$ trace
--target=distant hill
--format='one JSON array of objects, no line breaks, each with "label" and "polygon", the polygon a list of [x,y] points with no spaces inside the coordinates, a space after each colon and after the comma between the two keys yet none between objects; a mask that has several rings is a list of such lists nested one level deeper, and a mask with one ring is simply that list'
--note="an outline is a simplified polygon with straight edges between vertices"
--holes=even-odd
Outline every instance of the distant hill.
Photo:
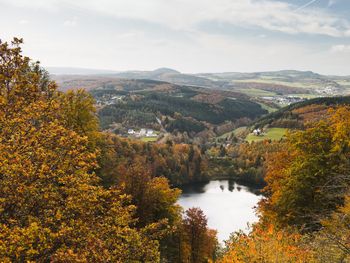
[{"label": "distant hill", "polygon": [[141,79],[149,79],[170,82],[176,84],[185,85],[189,85],[207,87],[218,87],[218,83],[214,82],[209,79],[200,77],[192,74],[185,74],[175,70],[167,68],[162,68],[152,71],[133,71],[121,72],[114,75],[116,77],[122,78]]},{"label": "distant hill", "polygon": [[175,70],[170,68],[159,68],[155,70],[154,69],[153,73],[158,74],[181,74],[181,72]]},{"label": "distant hill", "polygon": [[321,78],[322,76],[321,74],[315,73],[311,71],[307,71],[287,70],[283,70],[279,71],[269,71],[265,72],[243,73],[236,72],[220,73],[212,73],[196,74],[200,76],[204,76],[219,77],[225,79],[237,80],[242,79],[247,79],[258,78],[267,77],[291,79],[295,78],[299,79],[312,78]]},{"label": "distant hill", "polygon": [[[177,131],[195,133],[209,131],[213,135],[220,135],[237,127],[237,121],[242,119],[253,120],[267,113],[265,109],[272,111],[280,108],[284,105],[303,99],[307,100],[283,108],[274,113],[264,116],[254,124],[258,127],[266,125],[284,128],[304,128],[307,122],[317,120],[327,113],[328,106],[349,102],[349,97],[339,97],[350,93],[350,77],[326,76],[309,71],[303,71],[287,70],[271,72],[241,73],[215,73],[185,74],[169,68],[162,68],[152,71],[141,71],[115,72],[111,74],[92,74],[98,72],[93,70],[85,71],[92,73],[81,75],[72,73],[83,72],[78,70],[72,71],[70,75],[53,75],[53,79],[57,81],[59,88],[63,91],[74,88],[84,88],[90,91],[98,102],[102,128],[117,127],[139,127],[143,126],[160,128],[158,120],[166,121],[165,128],[169,131]],[[329,98],[324,96],[336,96]],[[246,122],[242,125],[250,124]]]},{"label": "distant hill", "polygon": [[113,81],[115,79],[145,79],[169,82],[174,84],[200,87],[204,87],[217,90],[227,90],[241,92],[253,97],[260,98],[271,96],[287,96],[289,95],[309,98],[323,96],[345,95],[350,94],[350,76],[346,77],[338,76],[329,76],[323,75],[309,71],[285,70],[266,72],[242,73],[236,72],[185,74],[170,68],[161,68],[151,71],[127,71],[121,72],[102,70],[71,68],[48,68],[50,73],[55,75],[53,76],[59,83],[62,89],[66,89],[68,82],[72,82],[88,88],[92,86]]}]

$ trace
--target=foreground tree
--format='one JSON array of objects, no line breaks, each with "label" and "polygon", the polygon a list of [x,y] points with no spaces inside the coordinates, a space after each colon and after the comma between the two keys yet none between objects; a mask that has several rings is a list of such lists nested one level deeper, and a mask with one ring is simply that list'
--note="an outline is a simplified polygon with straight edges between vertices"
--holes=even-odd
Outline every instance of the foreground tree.
[{"label": "foreground tree", "polygon": [[[90,126],[83,123],[79,126],[68,122],[66,109],[59,98],[55,83],[48,80],[47,76],[40,68],[38,63],[31,65],[29,58],[22,56],[20,46],[22,40],[15,38],[11,45],[0,42],[0,257],[3,261],[14,262],[32,261],[47,262],[128,262],[132,261],[155,262],[159,261],[158,242],[148,233],[153,230],[151,225],[138,230],[133,228],[135,207],[128,205],[129,197],[115,190],[107,190],[100,186],[99,179],[93,171],[96,167],[96,152],[89,148],[88,134],[84,130],[78,134],[80,128]],[[70,110],[73,119],[76,114]]]},{"label": "foreground tree", "polygon": [[344,206],[339,208],[331,217],[321,223],[323,227],[319,232],[315,234],[315,238],[312,243],[312,247],[315,251],[315,254],[319,262],[350,262],[350,197],[348,194]]},{"label": "foreground tree", "polygon": [[218,245],[216,235],[216,231],[210,230],[207,226],[207,219],[202,210],[198,208],[190,208],[185,212],[185,216],[183,220],[181,232],[182,250],[181,262],[187,262],[196,263],[207,262],[214,259],[216,250]]},{"label": "foreground tree", "polygon": [[312,249],[307,246],[307,240],[301,235],[295,232],[288,230],[278,230],[272,224],[264,227],[258,225],[253,228],[251,233],[247,235],[242,232],[240,232],[233,234],[227,244],[227,250],[223,257],[220,260],[221,263],[257,262],[276,263],[295,263],[293,262],[307,263],[314,262],[313,252]]},{"label": "foreground tree", "polygon": [[331,117],[325,121],[321,121],[311,128],[291,134],[283,150],[270,156],[268,164],[266,180],[268,184],[266,190],[268,197],[261,205],[261,210],[263,213],[263,218],[280,226],[295,226],[304,231],[311,231],[318,230],[321,226],[321,221],[327,218],[335,211],[337,207],[344,204],[344,197],[350,186],[350,179],[349,175],[350,165],[349,159],[350,155],[350,109],[346,107],[341,107],[331,113]]},{"label": "foreground tree", "polygon": [[181,218],[181,207],[176,203],[181,191],[178,189],[171,189],[166,178],[162,177],[158,177],[152,178],[151,173],[148,169],[145,169],[146,165],[144,158],[137,158],[128,168],[124,165],[119,166],[119,170],[122,175],[119,182],[119,187],[122,192],[128,195],[132,196],[132,202],[136,207],[138,221],[137,225],[143,227],[149,224],[165,220],[170,225],[177,223]]}]

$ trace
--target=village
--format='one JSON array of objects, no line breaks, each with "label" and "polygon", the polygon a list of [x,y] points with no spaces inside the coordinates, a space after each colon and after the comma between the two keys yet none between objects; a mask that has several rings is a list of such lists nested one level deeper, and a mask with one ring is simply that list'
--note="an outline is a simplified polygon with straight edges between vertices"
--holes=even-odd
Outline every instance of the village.
[{"label": "village", "polygon": [[144,138],[142,137],[151,138],[157,138],[158,136],[158,135],[153,129],[141,128],[140,130],[128,129],[128,133],[127,131],[128,136],[136,138]]},{"label": "village", "polygon": [[120,103],[124,98],[126,96],[122,95],[118,95],[104,94],[101,96],[96,96],[95,98],[96,102],[96,106],[102,107],[104,106],[116,104]]},{"label": "village", "polygon": [[289,95],[287,96],[265,96],[261,98],[270,101],[272,101],[278,104],[283,105],[289,105],[293,103],[298,103],[296,102],[304,101],[305,99],[305,98],[294,96]]}]

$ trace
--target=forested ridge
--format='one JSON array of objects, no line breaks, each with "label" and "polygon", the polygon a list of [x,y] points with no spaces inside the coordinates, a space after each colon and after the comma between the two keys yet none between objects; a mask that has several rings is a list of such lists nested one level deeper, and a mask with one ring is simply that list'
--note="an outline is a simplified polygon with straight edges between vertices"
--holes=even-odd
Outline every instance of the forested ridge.
[{"label": "forested ridge", "polygon": [[[15,39],[10,43],[0,43],[0,262],[266,262],[350,262],[350,199],[349,195],[350,147],[350,108],[347,104],[347,98],[336,98],[340,103],[332,103],[332,107],[326,107],[328,99],[322,102],[322,118],[313,115],[316,109],[320,109],[316,102],[301,108],[287,108],[304,117],[297,120],[304,125],[289,131],[283,140],[252,143],[243,143],[232,137],[232,145],[213,145],[210,149],[201,145],[167,142],[154,144],[123,138],[100,130],[94,98],[84,90],[61,92],[39,64],[22,55],[20,39]],[[198,207],[185,211],[176,203],[181,191],[174,187],[188,183],[208,180],[217,167],[224,167],[223,172],[263,186],[264,197],[257,207],[259,222],[251,226],[250,233],[236,232],[221,248],[217,240],[216,231],[209,228],[207,218]],[[186,114],[187,102],[181,101],[182,114]],[[158,95],[146,95],[156,100]],[[223,99],[221,103],[232,103]],[[205,118],[216,118],[208,114]],[[177,100],[172,98],[169,104]]]},{"label": "forested ridge", "polygon": [[[98,112],[102,128],[106,129],[115,124],[121,124],[122,126],[131,127],[154,126],[158,125],[156,117],[167,120],[164,124],[164,128],[172,133],[175,130],[197,133],[206,129],[208,125],[216,126],[226,121],[230,121],[234,122],[240,119],[245,118],[253,120],[267,113],[259,104],[253,101],[245,95],[234,92],[230,92],[218,91],[195,87],[180,86],[168,83],[157,82],[145,80],[133,80],[130,85],[125,79],[122,87],[105,87],[98,89],[93,89],[89,92],[95,97],[97,101],[102,101],[106,103]],[[115,96],[124,96],[117,102],[112,102],[109,98]]]},{"label": "forested ridge", "polygon": [[210,123],[217,124],[224,122],[226,120],[234,120],[245,117],[254,118],[266,112],[257,104],[246,100],[238,101],[227,99],[225,99],[216,105],[209,104],[191,100],[186,98],[179,98],[159,93],[153,93],[141,97],[137,100],[133,101],[131,100],[124,104],[118,104],[105,107],[99,114],[103,119],[106,116],[111,116],[117,122],[123,122],[123,115],[131,111],[139,111],[153,113],[159,112],[165,115],[173,116],[175,112],[180,113],[185,116],[190,116],[200,121],[205,121]]}]

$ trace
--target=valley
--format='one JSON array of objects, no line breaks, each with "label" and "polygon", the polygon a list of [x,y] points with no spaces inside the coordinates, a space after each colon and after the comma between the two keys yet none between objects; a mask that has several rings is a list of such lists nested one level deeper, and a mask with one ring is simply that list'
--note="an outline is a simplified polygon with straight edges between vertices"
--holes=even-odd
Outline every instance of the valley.
[{"label": "valley", "polygon": [[91,263],[350,263],[350,0],[166,0],[132,1],[0,0],[0,212],[0,263]]},{"label": "valley", "polygon": [[[162,68],[152,71],[103,72],[91,70],[80,70],[88,75],[65,74],[65,69],[54,68],[52,72],[61,73],[52,76],[57,82],[61,90],[66,90],[72,87],[79,87],[88,90],[95,99],[101,126],[103,130],[108,130],[125,137],[140,138],[145,141],[160,141],[175,140],[179,142],[193,142],[197,143],[214,142],[219,137],[241,126],[249,126],[263,116],[273,112],[280,113],[279,109],[292,104],[306,102],[315,98],[344,96],[350,92],[350,77],[327,76],[307,71],[286,70],[282,71],[249,73],[209,73],[187,74],[168,68]],[[144,136],[131,136],[127,132],[131,129],[151,129],[158,133],[151,138]],[[294,125],[281,124],[274,123],[272,127],[288,128]],[[268,123],[260,121],[262,127]],[[79,70],[74,71],[70,69],[66,72],[79,72]],[[289,118],[288,122],[294,122]]]},{"label": "valley", "polygon": [[[0,254],[7,262],[39,259],[44,261],[68,259],[73,262],[84,254],[84,262],[121,261],[126,262],[232,262],[232,258],[238,258],[234,262],[258,262],[262,258],[267,258],[267,262],[275,262],[276,255],[284,262],[332,262],[327,259],[350,258],[342,250],[349,244],[339,245],[350,235],[347,220],[349,213],[349,155],[350,99],[344,86],[332,87],[329,79],[310,72],[289,72],[269,73],[270,83],[266,83],[267,73],[244,76],[237,74],[222,74],[227,79],[218,81],[215,73],[200,80],[204,86],[179,83],[183,74],[167,69],[156,70],[150,78],[160,78],[166,74],[173,74],[172,81],[136,78],[137,73],[147,78],[147,72],[128,73],[128,78],[100,74],[92,75],[54,76],[59,83],[53,82],[43,67],[20,55],[22,40],[15,38],[11,44],[0,44],[6,63],[0,63],[0,121],[0,164],[1,212]],[[285,82],[295,82],[298,77],[300,82],[313,84],[289,86]],[[230,88],[226,80],[233,77],[238,84]],[[199,81],[197,74],[181,82]],[[270,80],[277,74],[281,80]],[[16,246],[17,242],[24,244],[24,248]],[[292,81],[290,75],[299,73]],[[343,86],[347,81],[337,79]],[[101,246],[106,256],[100,254]],[[78,254],[72,254],[71,246]]]}]

